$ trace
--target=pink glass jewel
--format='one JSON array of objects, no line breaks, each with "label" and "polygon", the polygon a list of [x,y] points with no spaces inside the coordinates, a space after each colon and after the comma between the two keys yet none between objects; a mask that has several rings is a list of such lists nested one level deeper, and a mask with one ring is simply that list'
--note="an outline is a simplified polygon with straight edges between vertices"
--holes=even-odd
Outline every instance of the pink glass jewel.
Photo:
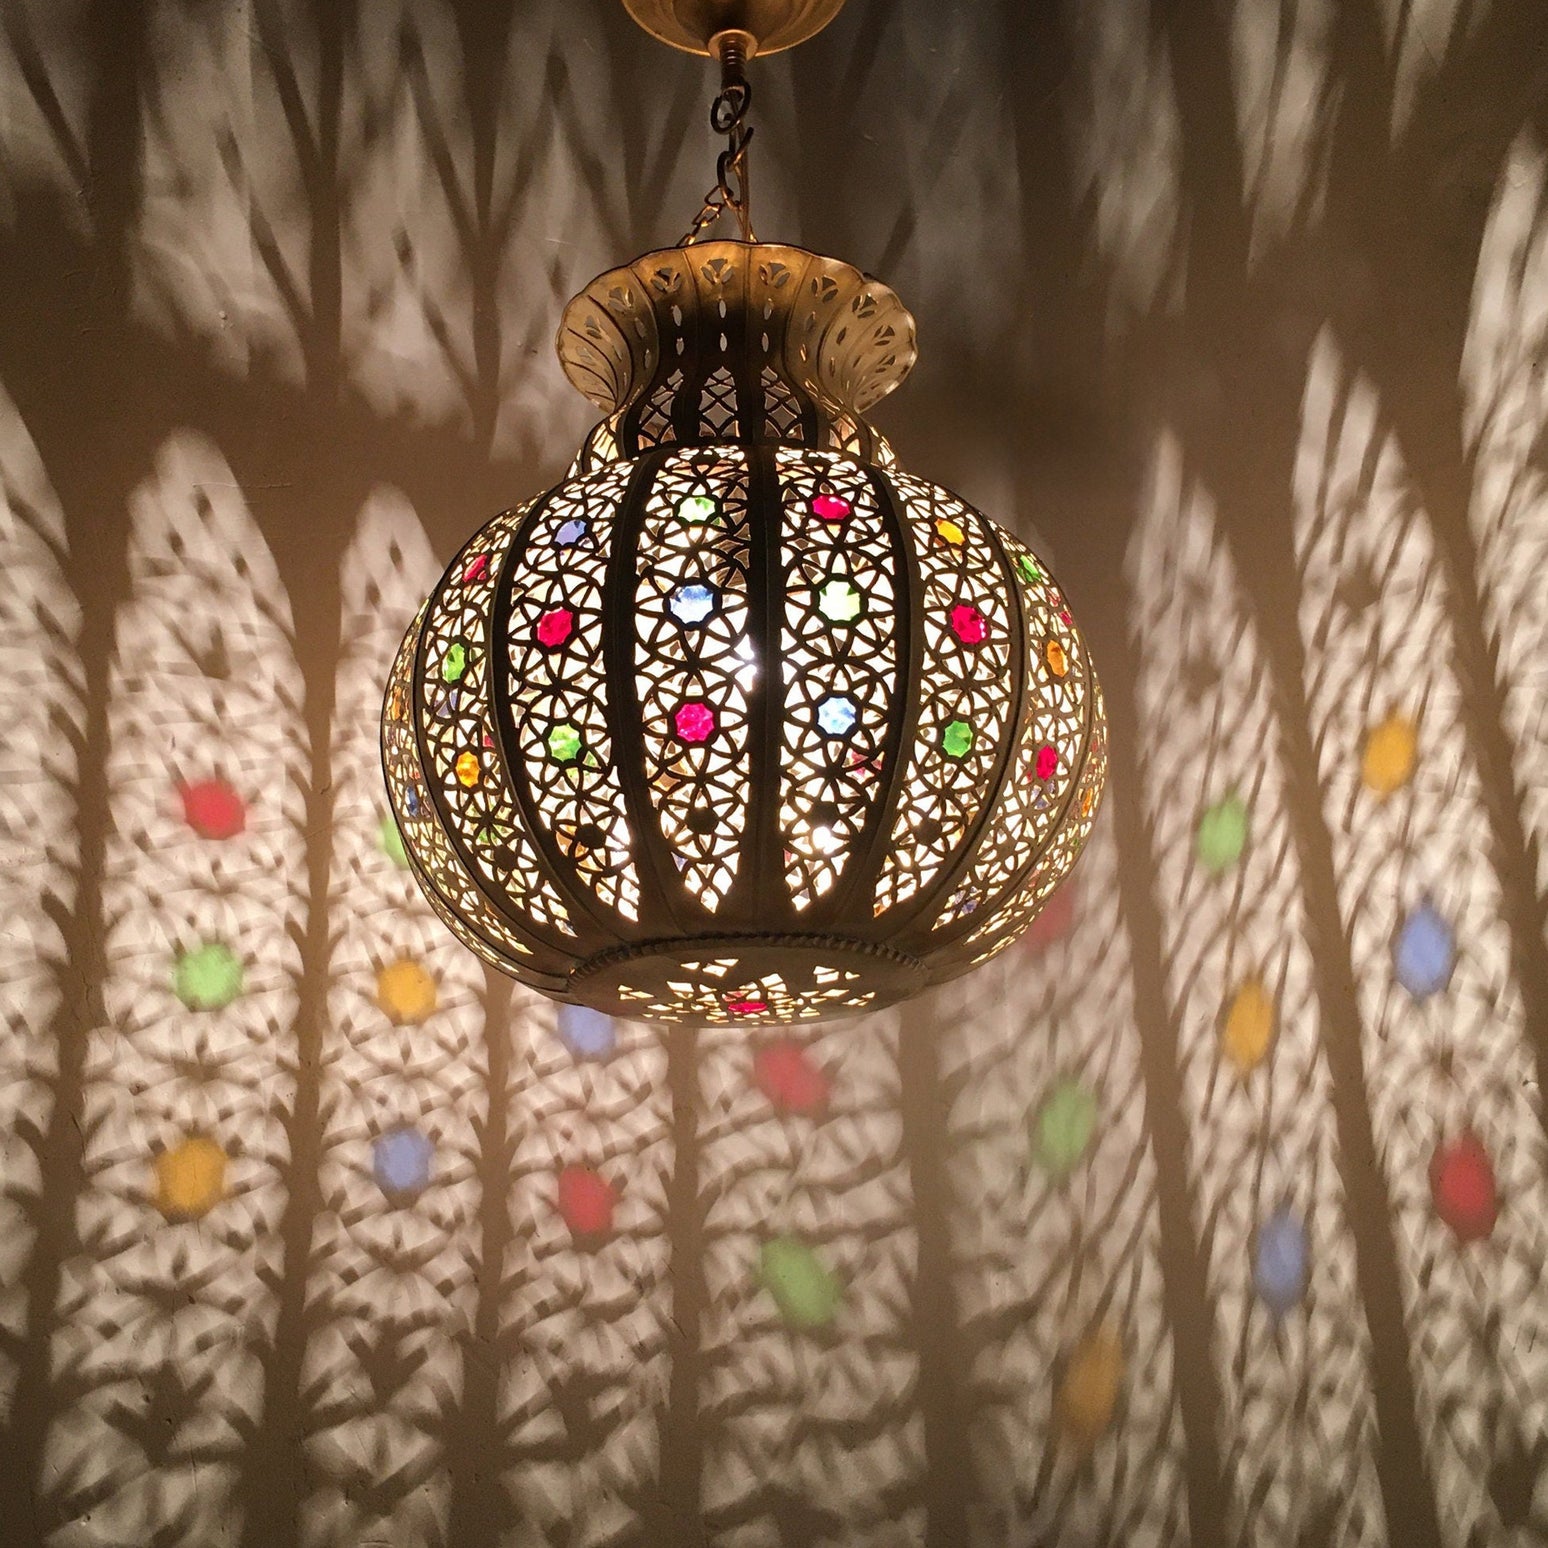
[{"label": "pink glass jewel", "polygon": [[480,553],[471,560],[463,572],[462,581],[464,585],[481,583],[487,579],[489,572],[489,557],[487,553]]},{"label": "pink glass jewel", "polygon": [[575,614],[569,608],[557,608],[544,612],[539,618],[535,631],[537,642],[550,649],[564,644],[573,633]]},{"label": "pink glass jewel", "polygon": [[843,497],[829,493],[816,495],[811,502],[812,513],[824,521],[837,522],[846,519],[851,513],[853,508],[851,502]]},{"label": "pink glass jewel", "polygon": [[727,1008],[733,1015],[742,1016],[761,1014],[768,1009],[767,1002],[760,998],[748,996],[737,996],[727,1001]]},{"label": "pink glass jewel", "polygon": [[708,741],[716,729],[716,718],[709,706],[701,701],[690,701],[679,706],[674,714],[674,723],[677,736],[681,741],[691,744],[701,744]]},{"label": "pink glass jewel", "polygon": [[1039,780],[1046,781],[1052,778],[1058,767],[1058,755],[1056,749],[1051,745],[1044,745],[1039,750],[1036,757],[1036,773]]},{"label": "pink glass jewel", "polygon": [[987,631],[986,621],[978,608],[965,604],[960,604],[953,607],[950,614],[950,624],[953,632],[961,643],[968,645],[978,645],[984,641]]}]

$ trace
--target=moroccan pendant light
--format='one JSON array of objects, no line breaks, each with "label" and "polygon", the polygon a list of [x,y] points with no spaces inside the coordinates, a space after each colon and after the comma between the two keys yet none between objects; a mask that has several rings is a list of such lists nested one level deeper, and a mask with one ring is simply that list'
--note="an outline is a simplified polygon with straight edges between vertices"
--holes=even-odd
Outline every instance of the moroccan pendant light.
[{"label": "moroccan pendant light", "polygon": [[[388,687],[382,735],[387,784],[414,874],[449,929],[493,966],[555,999],[618,1015],[700,1023],[789,1022],[876,1009],[963,973],[1019,936],[1079,855],[1104,784],[1105,730],[1100,692],[1081,634],[1045,565],[1019,541],[951,493],[904,472],[864,414],[906,376],[916,356],[913,319],[890,289],[840,261],[754,238],[747,202],[746,60],[811,36],[843,0],[624,0],[634,18],[659,38],[720,59],[723,81],[710,121],[727,139],[716,185],[683,243],[599,276],[566,306],[556,347],[566,375],[603,413],[561,484],[483,527],[456,558],[406,634]],[[725,214],[739,222],[740,240],[704,239]]]}]

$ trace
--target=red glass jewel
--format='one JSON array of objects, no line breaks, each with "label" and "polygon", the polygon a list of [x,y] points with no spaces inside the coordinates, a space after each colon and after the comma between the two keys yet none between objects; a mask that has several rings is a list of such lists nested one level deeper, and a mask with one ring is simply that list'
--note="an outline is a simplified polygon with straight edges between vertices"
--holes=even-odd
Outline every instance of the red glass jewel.
[{"label": "red glass jewel", "polygon": [[487,553],[481,553],[473,557],[462,574],[462,584],[474,584],[483,582],[488,578],[489,570],[489,557]]},{"label": "red glass jewel", "polygon": [[1430,1182],[1436,1212],[1462,1242],[1482,1239],[1492,1232],[1498,1213],[1497,1184],[1491,1160],[1482,1143],[1472,1133],[1466,1133],[1437,1149],[1431,1161]]},{"label": "red glass jewel", "polygon": [[218,777],[181,785],[180,793],[185,821],[200,837],[215,840],[229,839],[241,833],[245,827],[246,810],[244,801],[229,783]]},{"label": "red glass jewel", "polygon": [[674,724],[678,738],[685,743],[700,744],[707,742],[716,730],[716,718],[710,707],[701,701],[690,701],[679,706],[674,714]]},{"label": "red glass jewel", "polygon": [[843,497],[825,492],[814,497],[811,503],[812,512],[822,520],[832,522],[842,521],[850,515],[853,508],[851,502]]},{"label": "red glass jewel", "polygon": [[950,615],[950,625],[959,641],[967,645],[978,645],[985,639],[987,631],[986,621],[978,608],[965,604],[958,604],[952,608]]},{"label": "red glass jewel", "polygon": [[544,612],[537,622],[535,633],[538,642],[549,649],[565,644],[574,630],[575,616],[570,609],[561,607]]},{"label": "red glass jewel", "polygon": [[561,1169],[558,1181],[558,1205],[561,1216],[574,1236],[595,1238],[610,1234],[617,1199],[616,1190],[608,1181],[591,1168],[573,1165]]},{"label": "red glass jewel", "polygon": [[727,1001],[727,1008],[733,1015],[742,1016],[749,1016],[763,1013],[768,1009],[767,1002],[760,998],[745,996],[736,996]]},{"label": "red glass jewel", "polygon": [[785,1039],[760,1048],[754,1056],[753,1073],[756,1086],[775,1108],[782,1112],[800,1115],[813,1115],[826,1109],[830,1093],[829,1081],[822,1069],[813,1063],[801,1045],[792,1040]]},{"label": "red glass jewel", "polygon": [[1044,744],[1038,751],[1036,757],[1036,773],[1039,780],[1046,781],[1052,778],[1058,767],[1058,755],[1056,749],[1051,745]]}]

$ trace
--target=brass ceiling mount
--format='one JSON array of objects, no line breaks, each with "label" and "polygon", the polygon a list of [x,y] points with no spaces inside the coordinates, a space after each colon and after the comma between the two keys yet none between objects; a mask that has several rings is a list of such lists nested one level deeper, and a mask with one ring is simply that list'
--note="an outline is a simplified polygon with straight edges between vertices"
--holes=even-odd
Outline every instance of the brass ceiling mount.
[{"label": "brass ceiling mount", "polygon": [[679,49],[709,57],[717,56],[711,40],[726,32],[744,33],[754,39],[754,47],[746,50],[747,57],[778,52],[808,40],[831,22],[843,6],[844,0],[622,0],[632,18],[652,36]]}]

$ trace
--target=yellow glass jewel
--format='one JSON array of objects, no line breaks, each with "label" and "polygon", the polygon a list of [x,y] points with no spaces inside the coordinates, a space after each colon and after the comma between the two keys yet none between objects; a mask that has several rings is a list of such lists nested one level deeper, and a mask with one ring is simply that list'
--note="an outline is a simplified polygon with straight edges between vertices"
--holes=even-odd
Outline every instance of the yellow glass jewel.
[{"label": "yellow glass jewel", "polygon": [[1105,1325],[1091,1332],[1073,1351],[1056,1395],[1056,1411],[1060,1426],[1065,1435],[1083,1448],[1089,1448],[1109,1425],[1116,1408],[1124,1370],[1122,1346],[1115,1332]]},{"label": "yellow glass jewel", "polygon": [[195,1134],[155,1158],[156,1206],[169,1219],[189,1220],[202,1217],[225,1196],[226,1154],[216,1141]]},{"label": "yellow glass jewel", "polygon": [[1062,679],[1068,671],[1068,662],[1066,653],[1060,641],[1050,637],[1045,644],[1045,658],[1049,671],[1054,677]]},{"label": "yellow glass jewel", "polygon": [[377,975],[377,1003],[382,1012],[396,1025],[409,1025],[425,1021],[437,1008],[438,998],[435,980],[417,961],[403,957],[381,968]]},{"label": "yellow glass jewel", "polygon": [[1366,740],[1362,760],[1362,780],[1370,790],[1381,797],[1389,796],[1406,784],[1412,775],[1416,764],[1417,737],[1415,725],[1407,716],[1393,714],[1369,731]]},{"label": "yellow glass jewel", "polygon": [[1258,978],[1249,978],[1240,985],[1231,1003],[1221,1030],[1222,1051],[1242,1075],[1250,1074],[1266,1057],[1272,1045],[1276,1030],[1276,1007],[1273,999]]},{"label": "yellow glass jewel", "polygon": [[953,546],[960,546],[964,544],[966,535],[963,528],[957,523],[949,518],[941,517],[935,521],[935,531],[942,540]]},{"label": "yellow glass jewel", "polygon": [[455,767],[456,776],[462,785],[470,788],[479,782],[480,770],[477,755],[470,751],[465,751],[456,760]]}]

